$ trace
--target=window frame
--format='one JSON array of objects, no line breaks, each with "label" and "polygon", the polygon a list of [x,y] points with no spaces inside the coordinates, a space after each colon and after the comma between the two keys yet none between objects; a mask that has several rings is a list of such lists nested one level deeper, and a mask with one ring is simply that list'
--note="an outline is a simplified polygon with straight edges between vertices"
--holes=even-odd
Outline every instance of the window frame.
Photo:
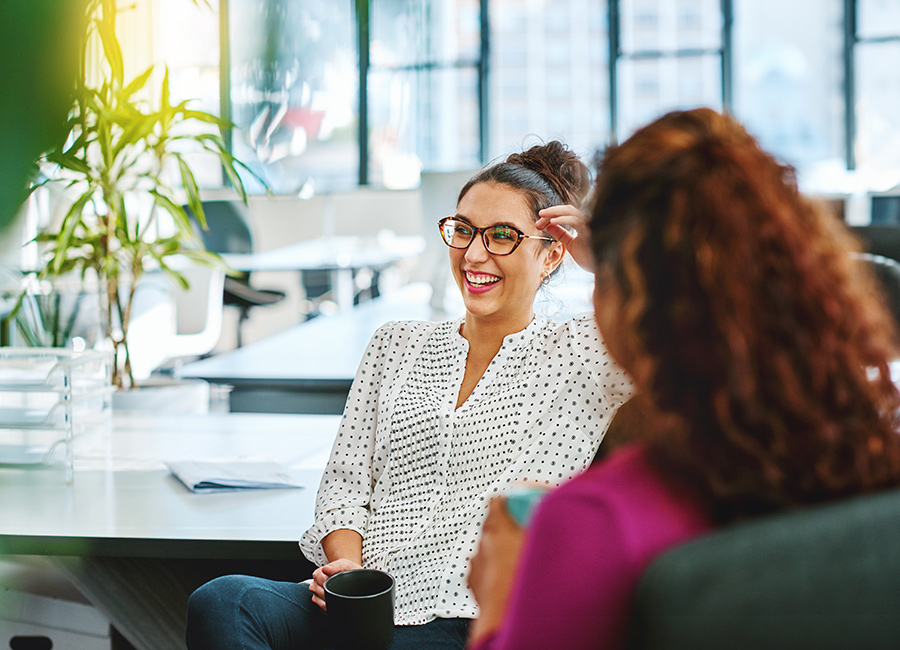
[{"label": "window frame", "polygon": [[733,0],[720,0],[720,16],[722,24],[721,39],[721,48],[681,48],[670,50],[654,50],[640,49],[626,54],[621,46],[622,36],[620,5],[621,0],[607,0],[609,25],[609,66],[610,138],[612,143],[617,142],[619,123],[619,96],[618,65],[621,60],[659,60],[663,58],[685,58],[715,55],[720,57],[720,77],[721,99],[723,109],[731,113],[733,106],[733,92],[732,88],[733,70]]},{"label": "window frame", "polygon": [[[619,124],[619,92],[618,63],[622,60],[659,59],[665,57],[681,58],[714,55],[720,58],[720,82],[722,107],[730,113],[733,109],[734,52],[733,47],[734,17],[734,0],[720,0],[721,34],[721,48],[682,48],[671,50],[640,50],[624,53],[621,44],[620,0],[606,0],[608,25],[609,138],[612,143],[616,143]],[[855,155],[858,119],[855,109],[857,94],[855,69],[857,45],[900,42],[900,33],[873,37],[860,37],[858,29],[859,0],[843,0],[844,131],[845,163],[848,170],[856,170],[857,163]],[[449,63],[431,62],[402,66],[395,69],[415,71],[444,68],[476,68],[477,78],[480,163],[484,164],[490,150],[490,120],[489,81],[490,39],[489,0],[480,0],[480,48],[476,59]],[[369,28],[371,0],[344,0],[353,2],[356,17],[359,70],[359,81],[357,146],[359,154],[358,186],[369,186],[368,96],[369,54],[370,37]],[[230,123],[232,115],[230,99],[230,61],[229,0],[220,0],[219,20],[220,40],[220,115]],[[231,147],[233,135],[231,127],[222,132],[226,142]]]},{"label": "window frame", "polygon": [[856,75],[856,47],[862,45],[876,45],[886,43],[900,43],[900,33],[874,37],[860,37],[858,25],[859,0],[844,0],[844,14],[843,18],[844,36],[844,72],[845,156],[846,165],[848,170],[853,170],[857,169],[856,152],[858,129],[858,117],[855,110],[857,98]]}]

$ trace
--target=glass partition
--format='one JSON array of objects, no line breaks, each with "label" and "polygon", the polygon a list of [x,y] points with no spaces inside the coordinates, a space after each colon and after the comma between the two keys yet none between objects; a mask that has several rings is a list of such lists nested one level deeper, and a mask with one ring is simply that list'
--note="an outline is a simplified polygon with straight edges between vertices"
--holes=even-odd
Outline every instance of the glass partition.
[{"label": "glass partition", "polygon": [[[349,189],[357,184],[359,160],[356,138],[358,123],[358,81],[356,25],[352,2],[328,0],[229,0],[229,23],[232,119],[236,126],[233,136],[233,153],[249,165],[275,193],[296,194],[304,188],[327,189]],[[259,188],[248,178],[249,189]]]},{"label": "glass partition", "polygon": [[872,38],[895,37],[900,36],[900,3],[895,0],[856,0],[857,8],[857,33],[860,38],[868,39]]},{"label": "glass partition", "polygon": [[421,171],[454,171],[478,166],[480,159],[479,67],[481,40],[480,5],[479,0],[374,0],[371,4],[370,39],[370,65],[368,78],[369,138],[369,182],[389,188],[400,189],[418,186]]}]

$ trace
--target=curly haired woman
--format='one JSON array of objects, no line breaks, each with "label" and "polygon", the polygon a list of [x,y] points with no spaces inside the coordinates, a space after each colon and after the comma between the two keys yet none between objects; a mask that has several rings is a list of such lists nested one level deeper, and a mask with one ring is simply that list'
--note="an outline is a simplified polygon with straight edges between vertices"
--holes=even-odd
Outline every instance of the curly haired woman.
[{"label": "curly haired woman", "polygon": [[498,498],[492,504],[468,581],[482,610],[469,636],[476,650],[518,650],[557,647],[569,650],[622,648],[633,592],[643,569],[659,554],[727,522],[900,485],[899,397],[887,365],[896,352],[891,321],[874,296],[872,281],[849,255],[854,243],[841,225],[801,196],[789,170],[775,162],[735,120],[707,109],[667,114],[608,151],[599,165],[590,227],[595,258],[595,316],[611,355],[631,375],[648,420],[632,442],[545,498],[538,508],[525,539]]}]

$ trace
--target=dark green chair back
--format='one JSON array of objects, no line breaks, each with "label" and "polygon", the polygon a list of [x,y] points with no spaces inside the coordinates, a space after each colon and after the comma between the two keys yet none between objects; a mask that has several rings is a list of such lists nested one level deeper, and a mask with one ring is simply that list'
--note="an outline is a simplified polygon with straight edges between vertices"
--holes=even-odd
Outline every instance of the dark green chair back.
[{"label": "dark green chair back", "polygon": [[630,649],[639,650],[723,650],[758,649],[873,650],[900,648],[900,491],[889,491],[776,515],[734,525],[669,551],[655,560],[644,573],[637,591],[631,623]]}]

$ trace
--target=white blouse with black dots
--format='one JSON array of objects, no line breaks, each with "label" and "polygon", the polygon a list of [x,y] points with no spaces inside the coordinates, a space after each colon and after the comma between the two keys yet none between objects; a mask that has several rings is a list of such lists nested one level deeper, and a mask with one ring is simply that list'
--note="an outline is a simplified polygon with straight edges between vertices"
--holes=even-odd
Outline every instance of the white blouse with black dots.
[{"label": "white blouse with black dots", "polygon": [[353,529],[363,536],[363,566],[388,570],[396,580],[395,622],[400,625],[422,624],[438,617],[476,618],[477,607],[465,580],[489,499],[512,484],[526,479],[553,487],[585,469],[593,457],[617,407],[630,397],[631,383],[607,354],[591,314],[585,314],[561,324],[538,317],[523,331],[508,336],[466,402],[456,409],[469,343],[458,333],[463,319],[447,322],[389,322],[372,337],[353,383],[333,449],[318,491],[315,524],[301,537],[300,546],[306,557],[320,566],[328,562],[319,541],[336,529]]}]

